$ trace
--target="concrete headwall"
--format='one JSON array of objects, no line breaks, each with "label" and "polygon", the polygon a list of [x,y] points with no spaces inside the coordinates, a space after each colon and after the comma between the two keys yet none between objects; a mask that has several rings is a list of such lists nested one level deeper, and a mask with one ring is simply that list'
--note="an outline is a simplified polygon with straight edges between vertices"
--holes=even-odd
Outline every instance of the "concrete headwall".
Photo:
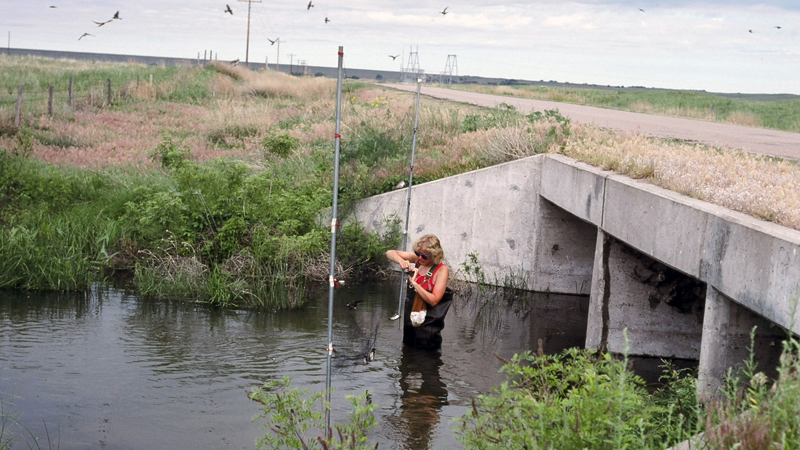
[{"label": "concrete headwall", "polygon": [[[503,284],[509,280],[528,289],[569,294],[590,294],[586,346],[644,355],[698,359],[704,388],[714,391],[725,365],[740,358],[753,324],[759,325],[756,347],[773,350],[763,358],[772,362],[780,351],[781,328],[800,334],[800,313],[792,313],[800,300],[800,232],[770,223],[617,174],[607,172],[559,155],[540,155],[416,186],[412,190],[408,244],[428,232],[439,236],[455,278],[466,278],[461,268],[475,253],[488,281]],[[353,218],[379,231],[387,217],[405,218],[408,190],[404,189],[363,200],[354,208]]]}]

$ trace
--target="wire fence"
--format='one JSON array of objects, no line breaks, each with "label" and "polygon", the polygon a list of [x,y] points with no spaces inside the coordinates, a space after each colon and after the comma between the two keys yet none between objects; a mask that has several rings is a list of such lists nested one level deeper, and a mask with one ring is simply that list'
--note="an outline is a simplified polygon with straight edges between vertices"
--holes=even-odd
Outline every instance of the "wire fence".
[{"label": "wire fence", "polygon": [[39,86],[35,87],[20,85],[16,89],[8,88],[0,91],[0,116],[6,120],[12,118],[16,127],[27,118],[38,117],[45,115],[63,115],[85,110],[106,108],[127,101],[143,90],[152,90],[152,74],[148,80],[144,80],[140,77],[122,82],[118,81],[114,84],[110,78],[103,82],[84,84],[79,88],[75,88],[72,77],[67,81],[43,87]]}]

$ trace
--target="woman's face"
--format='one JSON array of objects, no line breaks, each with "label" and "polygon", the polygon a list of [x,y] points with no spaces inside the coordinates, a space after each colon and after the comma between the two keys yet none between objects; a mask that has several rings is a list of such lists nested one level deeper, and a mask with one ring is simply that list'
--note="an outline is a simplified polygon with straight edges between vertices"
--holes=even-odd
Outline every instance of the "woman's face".
[{"label": "woman's face", "polygon": [[418,257],[417,264],[424,266],[431,266],[431,254],[425,247],[421,247],[417,250],[415,250],[415,253]]}]

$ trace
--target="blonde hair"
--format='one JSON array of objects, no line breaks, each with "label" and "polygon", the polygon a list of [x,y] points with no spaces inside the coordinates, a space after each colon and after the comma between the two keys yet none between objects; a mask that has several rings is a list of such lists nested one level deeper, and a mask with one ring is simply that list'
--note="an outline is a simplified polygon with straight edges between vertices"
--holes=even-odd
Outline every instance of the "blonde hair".
[{"label": "blonde hair", "polygon": [[435,235],[429,234],[421,237],[415,242],[412,248],[415,251],[419,251],[421,247],[427,251],[423,252],[430,254],[430,260],[433,265],[437,265],[444,260],[444,253],[439,240]]}]

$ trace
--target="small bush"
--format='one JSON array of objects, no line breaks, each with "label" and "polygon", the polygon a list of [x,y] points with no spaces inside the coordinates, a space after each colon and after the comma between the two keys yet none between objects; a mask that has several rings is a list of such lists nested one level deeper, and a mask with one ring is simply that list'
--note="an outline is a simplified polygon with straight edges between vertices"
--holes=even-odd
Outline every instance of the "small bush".
[{"label": "small bush", "polygon": [[191,154],[191,149],[187,147],[180,147],[178,144],[174,143],[170,137],[164,137],[155,149],[151,153],[151,159],[155,162],[160,162],[161,166],[166,169],[176,169],[184,166],[188,158]]},{"label": "small bush", "polygon": [[266,152],[283,157],[287,156],[300,146],[300,139],[289,135],[285,133],[280,134],[271,134],[262,140],[262,144]]}]

